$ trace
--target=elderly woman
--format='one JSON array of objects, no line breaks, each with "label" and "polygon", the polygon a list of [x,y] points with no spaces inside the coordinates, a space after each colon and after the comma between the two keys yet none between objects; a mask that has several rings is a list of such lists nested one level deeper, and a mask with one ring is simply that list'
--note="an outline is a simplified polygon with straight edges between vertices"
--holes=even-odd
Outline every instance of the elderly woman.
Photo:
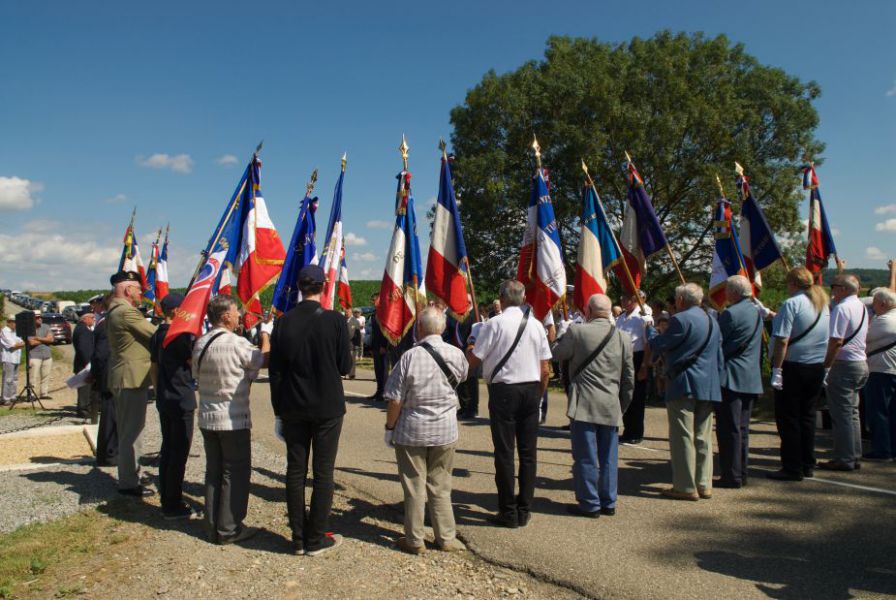
[{"label": "elderly woman", "polygon": [[388,401],[385,439],[388,444],[394,445],[400,478],[404,492],[405,515],[404,520],[405,536],[398,539],[397,546],[405,553],[420,554],[424,551],[424,506],[429,502],[431,522],[437,548],[447,551],[463,550],[464,546],[456,539],[455,523],[451,501],[451,478],[455,447],[458,437],[457,418],[458,398],[454,388],[467,377],[468,364],[462,351],[444,342],[441,336],[446,324],[445,313],[435,308],[426,308],[417,315],[418,343],[403,355],[387,380],[384,396]]},{"label": "elderly woman", "polygon": [[234,299],[229,296],[218,295],[209,302],[207,313],[212,328],[197,340],[193,350],[192,363],[193,376],[198,382],[199,404],[199,428],[203,437],[206,456],[205,495],[205,518],[210,541],[225,544],[241,541],[257,533],[258,528],[245,526],[242,522],[247,512],[251,466],[251,424],[249,400],[250,382],[257,376],[259,369],[267,366],[270,344],[269,332],[263,327],[260,337],[261,348],[257,348],[243,337],[234,333],[240,323],[240,314]]},{"label": "elderly woman", "polygon": [[870,374],[865,389],[866,414],[871,431],[871,452],[863,456],[868,459],[886,460],[896,458],[896,290],[883,288],[875,291],[873,298],[873,308],[875,316],[870,320],[866,342],[867,361]]},{"label": "elderly woman", "polygon": [[771,385],[774,389],[775,415],[780,439],[781,469],[767,474],[770,479],[789,481],[799,481],[806,477],[814,476],[815,462],[815,421],[816,401],[822,387],[825,375],[824,361],[828,343],[829,320],[828,295],[821,286],[815,285],[812,273],[803,266],[788,271],[786,282],[789,298],[782,303],[773,321],[771,358],[772,366]]}]

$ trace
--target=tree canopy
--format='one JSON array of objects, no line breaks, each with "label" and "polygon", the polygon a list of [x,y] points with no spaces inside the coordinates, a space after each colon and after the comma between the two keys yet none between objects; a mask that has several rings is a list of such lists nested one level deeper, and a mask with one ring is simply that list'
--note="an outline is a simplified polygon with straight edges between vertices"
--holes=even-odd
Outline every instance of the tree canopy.
[{"label": "tree canopy", "polygon": [[[712,249],[711,213],[719,191],[714,178],[719,175],[736,210],[740,210],[734,183],[734,160],[743,165],[772,228],[780,235],[796,235],[802,230],[797,208],[801,198],[799,171],[803,154],[819,155],[824,146],[812,136],[819,118],[811,102],[821,94],[816,82],[805,83],[775,67],[765,66],[727,38],[662,32],[649,39],[637,38],[616,46],[593,39],[550,37],[543,61],[529,61],[514,71],[500,75],[491,70],[467,95],[463,104],[452,109],[455,187],[461,202],[461,215],[475,278],[488,287],[514,275],[535,165],[531,147],[533,133],[539,138],[544,166],[549,170],[552,197],[570,275],[575,262],[583,180],[580,159],[585,159],[610,218],[621,220],[627,192],[622,168],[627,150],[643,177],[661,223],[686,275],[697,280],[708,278]],[[668,257],[657,254],[649,263],[644,287],[649,292],[667,288],[676,277]]]}]

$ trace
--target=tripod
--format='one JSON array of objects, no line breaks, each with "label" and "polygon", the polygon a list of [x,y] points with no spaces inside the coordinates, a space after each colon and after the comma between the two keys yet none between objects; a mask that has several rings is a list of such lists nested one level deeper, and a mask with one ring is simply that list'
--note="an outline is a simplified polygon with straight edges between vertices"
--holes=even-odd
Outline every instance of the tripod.
[{"label": "tripod", "polygon": [[30,366],[28,341],[26,339],[25,348],[25,365],[26,381],[25,385],[19,394],[13,400],[8,410],[13,409],[18,402],[30,402],[32,410],[35,410],[34,402],[41,406],[41,410],[46,410],[34,388],[30,380]]}]

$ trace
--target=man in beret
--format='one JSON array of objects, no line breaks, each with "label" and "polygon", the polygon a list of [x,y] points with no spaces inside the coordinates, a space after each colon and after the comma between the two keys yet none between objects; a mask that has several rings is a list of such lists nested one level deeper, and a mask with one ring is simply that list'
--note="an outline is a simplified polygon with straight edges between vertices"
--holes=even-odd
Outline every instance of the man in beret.
[{"label": "man in beret", "polygon": [[150,342],[151,376],[156,393],[156,406],[158,411],[162,438],[159,468],[159,489],[163,517],[169,520],[190,518],[195,513],[183,500],[182,493],[185,470],[192,441],[196,400],[191,370],[192,336],[185,332],[174,338],[167,346],[162,346],[176,311],[185,298],[182,294],[171,292],[161,300],[160,305],[163,312],[163,320]]},{"label": "man in beret", "polygon": [[153,495],[153,491],[141,485],[139,460],[141,455],[140,438],[145,423],[146,407],[149,398],[150,370],[149,342],[156,329],[137,308],[141,301],[143,293],[142,284],[138,273],[131,271],[121,271],[109,278],[114,290],[106,317],[109,351],[108,386],[114,398],[118,438],[118,490],[121,494],[139,497]]}]

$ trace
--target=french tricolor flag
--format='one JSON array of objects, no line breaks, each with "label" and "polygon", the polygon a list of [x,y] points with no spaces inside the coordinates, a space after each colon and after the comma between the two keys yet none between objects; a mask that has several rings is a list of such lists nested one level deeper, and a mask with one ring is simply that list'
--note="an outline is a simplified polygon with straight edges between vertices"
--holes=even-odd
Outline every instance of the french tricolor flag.
[{"label": "french tricolor flag", "polygon": [[468,258],[463,235],[462,228],[451,177],[450,161],[443,150],[438,198],[435,207],[435,212],[425,280],[427,290],[446,304],[452,316],[462,321],[472,307],[467,294],[467,279],[466,262]]},{"label": "french tricolor flag", "polygon": [[736,183],[743,201],[740,218],[740,233],[739,238],[744,262],[754,287],[754,291],[758,294],[762,285],[761,271],[777,261],[784,259],[773,233],[757,200],[753,197],[748,178],[739,164],[735,163],[737,176]]},{"label": "french tricolor flag", "polygon": [[341,265],[339,272],[339,280],[336,293],[344,309],[350,309],[353,305],[349,278],[347,266],[345,259],[345,250],[343,245]]},{"label": "french tricolor flag", "polygon": [[543,169],[539,166],[533,179],[533,184],[527,215],[527,226],[521,247],[517,278],[526,287],[526,298],[537,320],[543,320],[551,309],[566,294],[566,274],[558,228]]},{"label": "french tricolor flag", "polygon": [[168,258],[168,229],[166,229],[165,239],[159,255],[156,267],[156,287],[155,292],[156,298],[159,302],[169,294],[169,282],[167,266]]},{"label": "french tricolor flag", "polygon": [[728,277],[735,275],[748,276],[737,235],[732,225],[732,214],[730,202],[725,197],[720,197],[713,218],[713,223],[715,243],[712,259],[709,285],[710,289],[710,299],[714,306],[720,309],[727,304],[726,285]]},{"label": "french tricolor flag", "polygon": [[[322,258],[325,281],[321,301],[322,308],[330,310],[336,306],[335,302],[337,298],[341,298],[337,293],[344,263],[344,249],[343,228],[341,212],[343,182],[345,171],[345,157],[343,157],[343,165],[334,192],[334,198],[327,230],[325,251]],[[350,303],[347,305],[343,304],[343,308],[350,308]]]},{"label": "french tricolor flag", "polygon": [[[628,160],[625,164],[629,185],[621,233],[619,240],[624,258],[629,268],[635,287],[640,288],[641,280],[645,270],[647,258],[663,249],[668,243],[660,225],[650,198],[645,189],[643,180],[632,162]],[[622,270],[621,266],[616,267],[617,278],[629,294],[633,294],[637,291],[632,289],[627,276]]]},{"label": "french tricolor flag", "polygon": [[606,293],[608,286],[607,275],[610,269],[621,262],[621,253],[609,224],[600,199],[592,186],[586,186],[583,190],[583,212],[575,275],[573,301],[576,308],[584,314],[588,301],[593,294]]},{"label": "french tricolor flag", "polygon": [[821,283],[823,269],[827,267],[830,256],[837,253],[823,206],[819,188],[819,182],[813,165],[809,164],[803,168],[803,188],[810,190],[810,201],[808,231],[808,241],[806,259],[806,268],[814,274],[817,282]]}]

